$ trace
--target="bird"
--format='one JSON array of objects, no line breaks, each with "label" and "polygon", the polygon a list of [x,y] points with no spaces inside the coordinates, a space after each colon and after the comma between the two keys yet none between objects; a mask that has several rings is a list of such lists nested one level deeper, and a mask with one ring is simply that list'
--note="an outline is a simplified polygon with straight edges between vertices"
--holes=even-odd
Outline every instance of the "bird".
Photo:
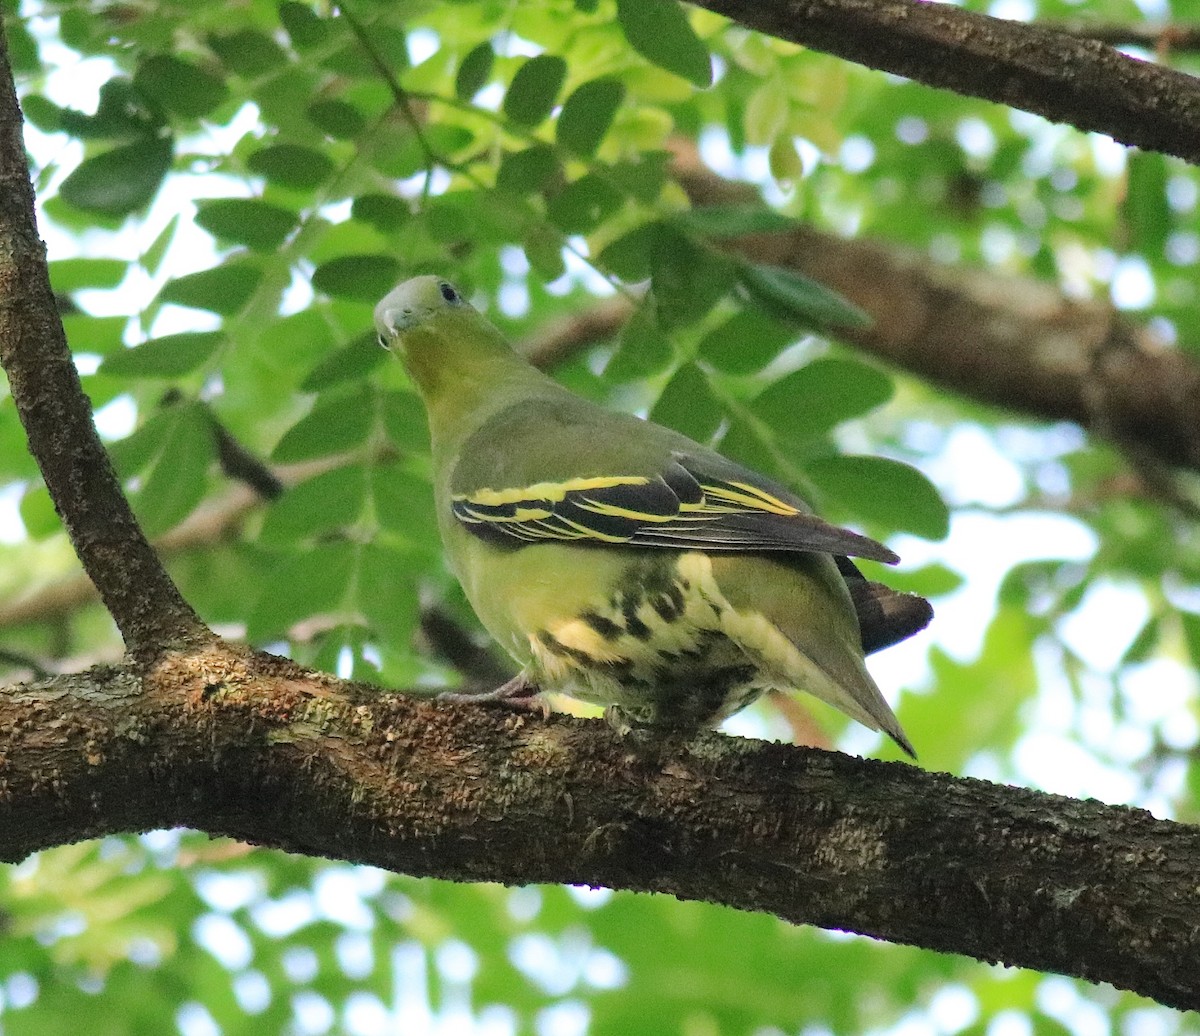
[{"label": "bird", "polygon": [[484,628],[521,666],[518,676],[478,699],[532,702],[546,690],[604,707],[609,723],[621,733],[640,728],[687,733],[715,726],[769,690],[805,691],[872,729],[881,730],[914,759],[914,748],[865,665],[863,656],[916,634],[933,618],[928,601],[867,579],[850,558],[895,563],[899,558],[882,543],[819,519],[798,494],[673,430],[583,399],[528,363],[453,284],[439,276],[423,274],[398,284],[374,309],[378,342],[400,358],[428,413],[436,519],[448,562]]}]

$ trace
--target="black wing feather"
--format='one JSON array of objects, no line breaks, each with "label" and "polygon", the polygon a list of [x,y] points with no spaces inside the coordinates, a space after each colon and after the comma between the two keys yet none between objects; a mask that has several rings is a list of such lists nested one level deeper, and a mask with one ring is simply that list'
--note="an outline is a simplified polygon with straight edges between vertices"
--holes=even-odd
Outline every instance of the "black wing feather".
[{"label": "black wing feather", "polygon": [[879,542],[825,522],[810,513],[804,503],[786,490],[715,454],[704,456],[676,453],[657,477],[609,476],[494,490],[489,488],[453,497],[454,515],[473,533],[490,542],[515,546],[554,540],[688,550],[727,551],[806,551],[868,558],[893,563],[897,556]]}]

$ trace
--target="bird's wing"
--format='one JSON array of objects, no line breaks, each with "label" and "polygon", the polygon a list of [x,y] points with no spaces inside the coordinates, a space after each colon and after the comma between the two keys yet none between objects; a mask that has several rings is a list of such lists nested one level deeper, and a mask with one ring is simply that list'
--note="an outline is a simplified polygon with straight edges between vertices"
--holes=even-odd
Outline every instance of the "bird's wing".
[{"label": "bird's wing", "polygon": [[892,551],[874,540],[832,525],[812,515],[798,498],[767,480],[719,456],[674,452],[657,476],[618,474],[541,482],[520,487],[482,488],[452,496],[453,515],[471,532],[487,541],[515,546],[550,541],[666,548],[678,550],[815,552],[868,558],[890,563],[898,560]]}]

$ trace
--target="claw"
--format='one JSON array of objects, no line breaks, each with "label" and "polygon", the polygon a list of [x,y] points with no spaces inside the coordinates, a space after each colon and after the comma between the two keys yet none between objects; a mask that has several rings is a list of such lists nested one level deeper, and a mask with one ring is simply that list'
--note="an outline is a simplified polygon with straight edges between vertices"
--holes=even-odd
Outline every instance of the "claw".
[{"label": "claw", "polygon": [[436,700],[463,703],[501,703],[521,712],[540,713],[543,719],[551,715],[551,710],[547,702],[540,696],[541,688],[523,671],[505,683],[493,690],[475,693],[467,692],[445,692],[438,694]]}]

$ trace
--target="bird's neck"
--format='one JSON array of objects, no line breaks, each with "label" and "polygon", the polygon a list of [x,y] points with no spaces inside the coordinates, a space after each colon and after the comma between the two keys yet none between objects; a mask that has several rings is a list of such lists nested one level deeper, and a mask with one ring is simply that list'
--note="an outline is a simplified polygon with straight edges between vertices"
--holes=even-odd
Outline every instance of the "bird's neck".
[{"label": "bird's neck", "polygon": [[549,393],[562,393],[561,387],[521,358],[495,328],[471,329],[471,348],[446,348],[446,334],[429,335],[416,328],[405,339],[405,365],[426,404],[434,453],[447,456],[456,452],[462,440],[490,416],[521,400]]}]

